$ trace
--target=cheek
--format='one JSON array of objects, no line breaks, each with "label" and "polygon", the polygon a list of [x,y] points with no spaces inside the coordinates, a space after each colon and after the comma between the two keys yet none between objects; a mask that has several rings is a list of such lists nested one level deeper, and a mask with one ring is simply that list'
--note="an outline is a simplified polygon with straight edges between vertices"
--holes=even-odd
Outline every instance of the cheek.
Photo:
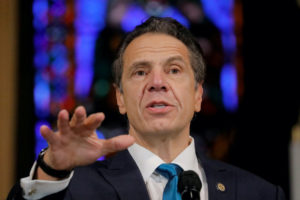
[{"label": "cheek", "polygon": [[125,92],[124,90],[125,97],[126,96],[125,101],[126,107],[129,108],[131,108],[126,110],[128,111],[127,112],[129,111],[130,112],[130,109],[131,109],[135,110],[136,110],[140,103],[140,99],[142,98],[142,94],[139,88],[137,88],[133,86],[129,87],[130,89],[131,90],[126,90],[126,95]]},{"label": "cheek", "polygon": [[187,108],[187,112],[194,112],[196,103],[195,93],[194,86],[193,88],[189,87],[183,90],[182,97],[183,98],[182,101],[184,102],[182,102],[185,107],[186,110]]}]

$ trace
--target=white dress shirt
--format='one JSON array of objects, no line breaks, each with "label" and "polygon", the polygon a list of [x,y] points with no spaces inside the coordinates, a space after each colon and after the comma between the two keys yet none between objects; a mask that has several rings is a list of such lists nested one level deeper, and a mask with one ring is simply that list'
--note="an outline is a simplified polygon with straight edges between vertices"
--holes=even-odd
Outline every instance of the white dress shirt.
[{"label": "white dress shirt", "polygon": [[[162,200],[163,192],[165,186],[168,180],[164,177],[156,172],[154,171],[160,164],[165,163],[164,161],[150,151],[143,147],[137,144],[134,144],[127,149],[135,161],[142,175],[151,199],[152,200]],[[22,188],[24,192],[23,197],[25,199],[30,199],[34,200],[42,198],[46,196],[60,191],[65,189],[68,185],[73,175],[73,171],[68,178],[58,181],[34,180],[33,179],[36,163],[34,163],[29,176],[21,179],[20,183]],[[208,191],[207,182],[205,176],[204,171],[199,162],[196,155],[194,142],[193,137],[189,146],[171,162],[177,164],[184,170],[192,170],[196,172],[199,176],[202,183],[202,188],[200,192],[200,196],[201,200],[208,200]]]},{"label": "white dress shirt", "polygon": [[[148,192],[150,196],[151,200],[162,200],[163,194],[164,189],[167,183],[168,179],[163,176],[155,171],[157,167],[161,164],[166,163],[162,159],[147,149],[137,144],[134,144],[128,148],[128,150],[135,161],[141,173],[147,188]],[[200,192],[200,200],[208,200],[208,188],[206,178],[202,167],[197,158],[195,150],[195,146],[193,137],[189,146],[175,158],[172,162],[180,166],[184,170],[193,170],[198,174],[200,179],[202,183],[202,188]]]}]

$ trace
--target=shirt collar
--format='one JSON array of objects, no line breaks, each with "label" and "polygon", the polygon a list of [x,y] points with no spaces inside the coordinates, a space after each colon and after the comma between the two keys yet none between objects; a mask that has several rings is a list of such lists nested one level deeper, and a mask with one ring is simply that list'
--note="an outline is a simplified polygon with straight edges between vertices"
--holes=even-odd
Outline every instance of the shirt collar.
[{"label": "shirt collar", "polygon": [[[134,144],[128,148],[128,150],[135,161],[142,175],[145,182],[147,182],[151,175],[159,165],[165,163],[161,158],[147,149],[135,143],[136,144]],[[177,164],[182,167],[183,170],[191,170],[198,171],[199,169],[198,165],[199,166],[196,154],[194,140],[191,136],[191,142],[188,147],[183,150],[172,162],[173,163]]]},{"label": "shirt collar", "polygon": [[181,152],[172,162],[173,163],[177,164],[185,171],[189,170],[198,171],[199,167],[199,163],[197,158],[196,153],[194,141],[194,140],[191,136],[191,142],[188,147]]}]

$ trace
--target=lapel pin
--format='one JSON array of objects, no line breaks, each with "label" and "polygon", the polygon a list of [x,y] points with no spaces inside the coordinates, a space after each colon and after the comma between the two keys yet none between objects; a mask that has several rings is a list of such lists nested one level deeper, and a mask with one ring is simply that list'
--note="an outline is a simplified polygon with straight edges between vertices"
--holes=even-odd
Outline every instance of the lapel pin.
[{"label": "lapel pin", "polygon": [[224,184],[219,182],[219,184],[218,182],[216,186],[217,190],[218,190],[222,192],[225,192],[226,190],[226,188]]}]

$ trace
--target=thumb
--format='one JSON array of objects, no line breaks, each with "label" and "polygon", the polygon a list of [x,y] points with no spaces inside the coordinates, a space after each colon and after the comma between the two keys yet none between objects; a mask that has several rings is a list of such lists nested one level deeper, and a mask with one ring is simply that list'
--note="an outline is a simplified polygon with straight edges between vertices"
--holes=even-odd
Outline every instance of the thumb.
[{"label": "thumb", "polygon": [[109,154],[126,149],[133,144],[134,144],[135,140],[132,136],[128,135],[121,135],[119,136],[118,136],[105,140],[102,141],[102,146],[101,150],[102,154],[106,155]]}]

